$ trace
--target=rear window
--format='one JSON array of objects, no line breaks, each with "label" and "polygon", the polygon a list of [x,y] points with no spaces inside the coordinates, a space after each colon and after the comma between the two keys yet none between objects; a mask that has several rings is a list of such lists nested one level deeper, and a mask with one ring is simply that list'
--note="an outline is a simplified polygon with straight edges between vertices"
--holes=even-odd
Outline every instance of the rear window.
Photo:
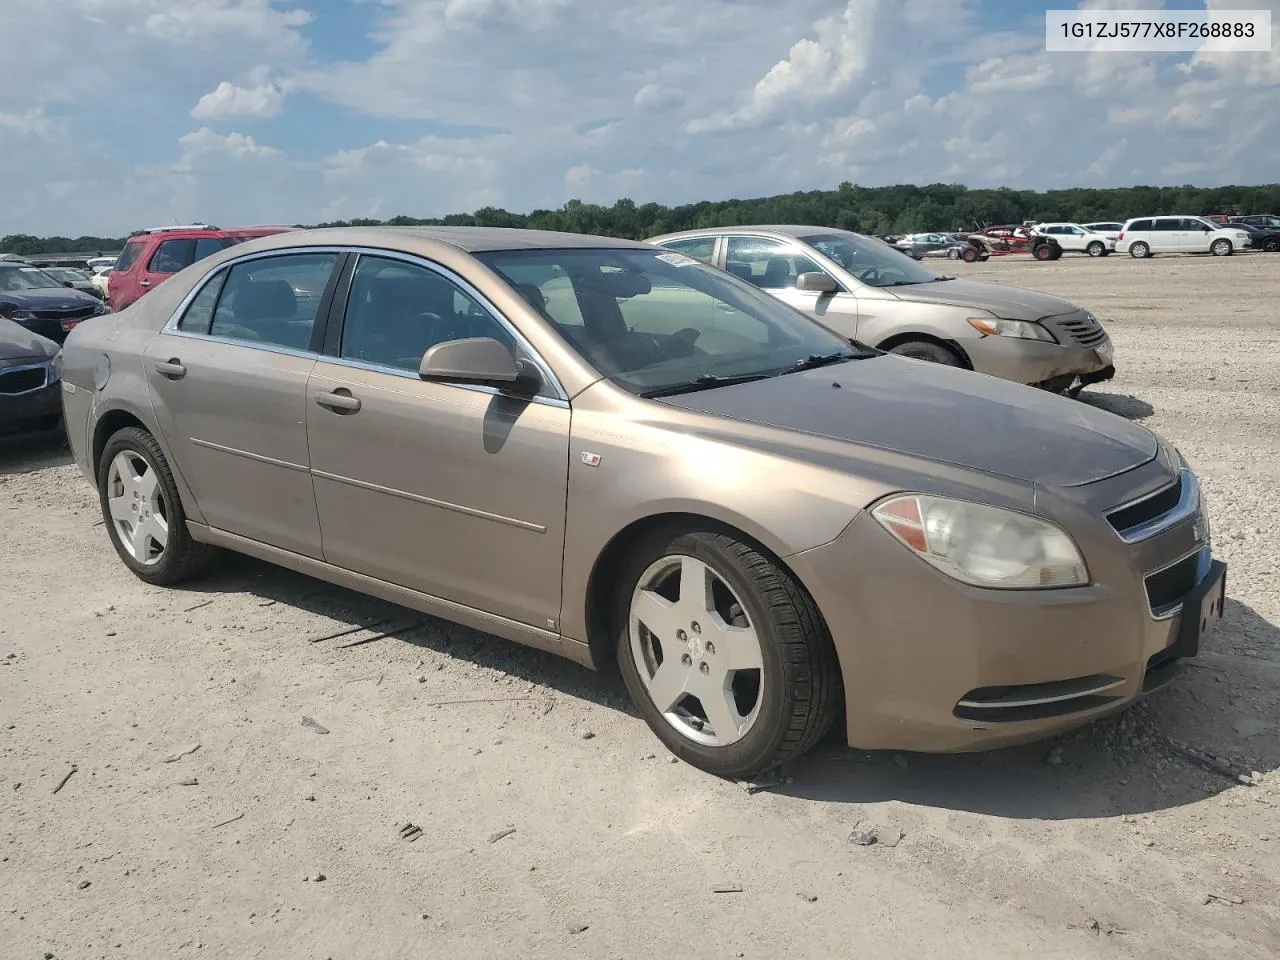
[{"label": "rear window", "polygon": [[132,241],[127,244],[118,257],[112,270],[123,272],[129,270],[132,265],[136,262],[142,251],[145,245],[143,241]]}]

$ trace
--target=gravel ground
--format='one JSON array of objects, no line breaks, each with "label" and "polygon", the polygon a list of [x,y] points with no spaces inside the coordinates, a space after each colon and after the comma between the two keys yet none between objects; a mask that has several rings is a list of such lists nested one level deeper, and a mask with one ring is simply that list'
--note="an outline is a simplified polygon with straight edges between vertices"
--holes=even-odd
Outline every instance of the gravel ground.
[{"label": "gravel ground", "polygon": [[[1115,338],[1119,379],[1084,393],[1084,400],[1147,424],[1175,441],[1203,475],[1217,547],[1231,567],[1225,624],[1181,681],[1130,712],[1053,743],[973,757],[882,756],[825,746],[796,768],[793,781],[753,795],[673,761],[629,709],[616,679],[245,559],[229,558],[211,577],[185,590],[152,589],[131,577],[108,546],[92,492],[54,442],[0,446],[0,942],[5,959],[44,958],[707,957],[805,957],[1274,958],[1280,939],[1280,590],[1275,540],[1280,484],[1280,255],[1083,260],[954,265],[966,275],[1059,293],[1095,310]],[[1176,744],[1230,758],[1252,786],[1194,764]],[[882,842],[860,847],[848,838],[875,825]],[[381,627],[325,639],[326,635],[381,621]],[[403,635],[357,642],[406,624]]]}]

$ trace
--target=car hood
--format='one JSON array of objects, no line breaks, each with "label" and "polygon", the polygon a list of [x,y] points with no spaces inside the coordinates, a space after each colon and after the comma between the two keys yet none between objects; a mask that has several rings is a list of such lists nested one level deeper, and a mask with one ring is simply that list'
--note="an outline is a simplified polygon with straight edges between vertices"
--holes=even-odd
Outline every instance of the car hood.
[{"label": "car hood", "polygon": [[1120,417],[1080,402],[1014,383],[962,370],[894,356],[882,356],[758,381],[664,398],[665,402],[681,408],[882,449],[1037,484],[1060,487],[1079,486],[1121,473],[1152,460],[1159,450],[1153,433]]},{"label": "car hood", "polygon": [[50,359],[58,353],[59,347],[55,342],[32,332],[18,324],[0,317],[0,362],[23,359]]},{"label": "car hood", "polygon": [[0,292],[0,302],[22,309],[41,310],[73,310],[96,305],[100,302],[90,295],[69,288],[59,287],[56,288]]},{"label": "car hood", "polygon": [[914,302],[931,303],[979,309],[1004,319],[1035,321],[1044,317],[1076,312],[1081,308],[1066,300],[1043,293],[997,284],[961,279],[886,288],[900,299]]}]

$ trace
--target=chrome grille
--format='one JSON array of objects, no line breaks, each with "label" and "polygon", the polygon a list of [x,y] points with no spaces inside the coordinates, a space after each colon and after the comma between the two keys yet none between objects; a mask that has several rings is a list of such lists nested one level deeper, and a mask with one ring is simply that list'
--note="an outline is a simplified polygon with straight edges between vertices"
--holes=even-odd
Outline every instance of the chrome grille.
[{"label": "chrome grille", "polygon": [[37,310],[33,312],[36,317],[43,320],[76,321],[87,319],[96,315],[99,307],[96,303],[86,306],[69,309],[53,310]]}]

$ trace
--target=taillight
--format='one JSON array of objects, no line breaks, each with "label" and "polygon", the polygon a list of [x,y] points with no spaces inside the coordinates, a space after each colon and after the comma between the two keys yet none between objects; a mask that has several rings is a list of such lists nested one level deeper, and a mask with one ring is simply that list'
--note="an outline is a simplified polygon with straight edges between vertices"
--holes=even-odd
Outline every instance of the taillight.
[{"label": "taillight", "polygon": [[1117,241],[1119,241],[1123,240],[1125,233],[1122,231],[1118,233],[1117,237]]}]

